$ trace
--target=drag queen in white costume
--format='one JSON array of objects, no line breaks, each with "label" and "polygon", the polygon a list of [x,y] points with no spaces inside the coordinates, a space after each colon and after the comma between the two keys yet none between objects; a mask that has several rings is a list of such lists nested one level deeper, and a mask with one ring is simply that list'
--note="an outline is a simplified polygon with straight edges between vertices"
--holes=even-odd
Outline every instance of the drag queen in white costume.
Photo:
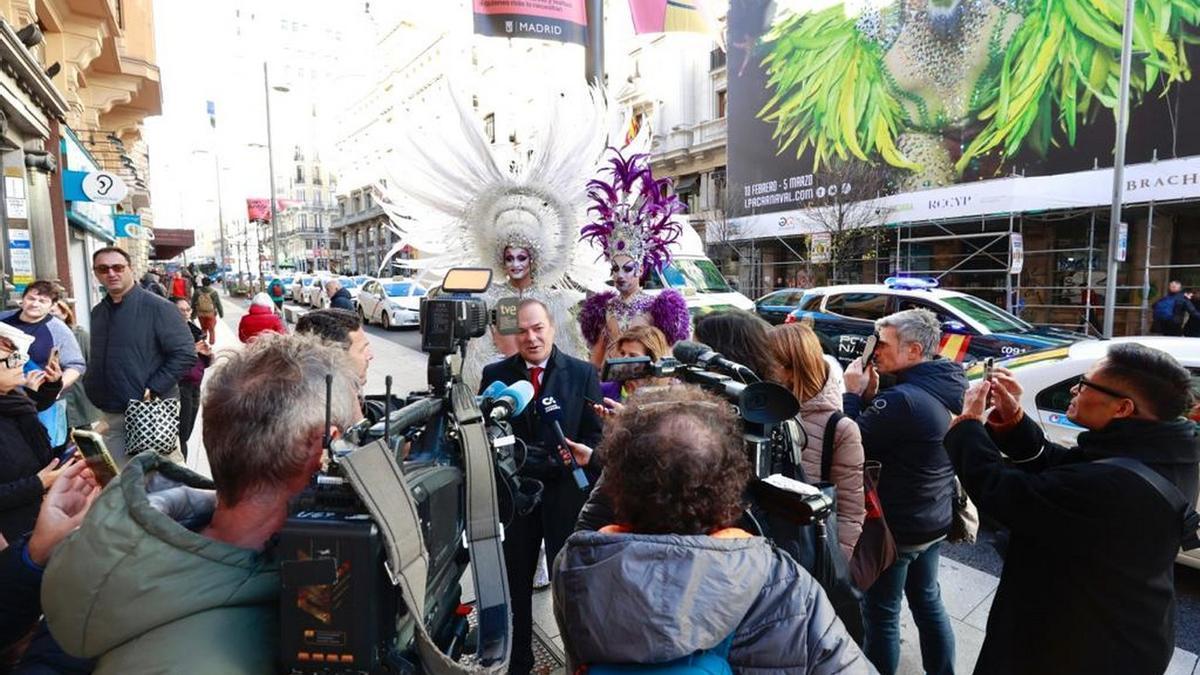
[{"label": "drag queen in white costume", "polygon": [[[380,203],[391,218],[391,229],[400,236],[393,253],[407,245],[419,250],[419,258],[405,264],[437,275],[454,266],[487,267],[493,270],[493,283],[484,295],[490,309],[503,297],[540,299],[548,308],[556,329],[556,346],[570,355],[587,360],[587,350],[572,312],[584,296],[566,279],[573,269],[581,273],[596,269],[576,240],[587,209],[587,184],[605,148],[606,112],[600,95],[591,91],[560,97],[555,105],[546,105],[549,120],[538,127],[541,135],[529,160],[509,162],[497,157],[470,110],[453,101],[453,128],[421,133],[422,143],[411,142],[402,167],[394,169],[388,185],[379,189]],[[515,336],[503,336],[489,329],[489,336],[470,341],[462,368],[463,381],[477,389],[483,366],[517,352]],[[575,282],[586,286],[596,280],[575,278]]]}]

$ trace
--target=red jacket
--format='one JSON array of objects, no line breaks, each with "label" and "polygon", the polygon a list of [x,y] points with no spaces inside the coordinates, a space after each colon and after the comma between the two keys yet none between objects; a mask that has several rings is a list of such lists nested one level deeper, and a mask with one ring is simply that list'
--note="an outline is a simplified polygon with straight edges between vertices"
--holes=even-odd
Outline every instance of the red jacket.
[{"label": "red jacket", "polygon": [[286,329],[281,318],[270,308],[255,305],[251,305],[248,314],[242,317],[239,323],[239,338],[243,343],[247,343],[260,333],[270,331],[286,334]]}]

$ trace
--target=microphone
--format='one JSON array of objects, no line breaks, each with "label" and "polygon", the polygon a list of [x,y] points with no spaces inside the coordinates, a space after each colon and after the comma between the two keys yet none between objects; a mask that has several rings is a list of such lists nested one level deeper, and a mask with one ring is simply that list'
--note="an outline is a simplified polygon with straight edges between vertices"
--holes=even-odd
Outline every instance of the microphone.
[{"label": "microphone", "polygon": [[476,398],[477,403],[481,404],[489,400],[493,399],[505,389],[506,385],[502,382],[498,380],[488,385]]},{"label": "microphone", "polygon": [[673,347],[673,356],[682,363],[688,365],[697,365],[706,369],[712,369],[741,379],[750,383],[761,381],[759,377],[749,368],[728,359],[705,344],[691,341],[679,341]]},{"label": "microphone", "polygon": [[577,464],[560,424],[561,416],[561,408],[553,396],[547,396],[540,399],[541,411],[545,420],[549,423],[557,439],[559,446],[567,450],[567,455],[570,459],[571,471],[577,486],[581,490],[586,490],[589,482],[583,469]]},{"label": "microphone", "polygon": [[[491,400],[487,414],[493,421],[507,420],[520,415],[533,397],[533,386],[529,381],[519,380],[498,392]],[[488,389],[492,389],[490,384]]]}]

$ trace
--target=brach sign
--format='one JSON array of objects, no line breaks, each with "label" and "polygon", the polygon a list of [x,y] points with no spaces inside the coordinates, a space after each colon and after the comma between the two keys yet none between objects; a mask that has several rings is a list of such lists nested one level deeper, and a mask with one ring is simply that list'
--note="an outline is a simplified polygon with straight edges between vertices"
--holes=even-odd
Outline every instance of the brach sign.
[{"label": "brach sign", "polygon": [[519,38],[532,38],[582,44],[586,41],[586,9],[583,0],[474,0],[474,27],[477,34],[496,37]]},{"label": "brach sign", "polygon": [[[865,163],[886,176],[891,222],[1098,205],[1110,202],[1121,26],[1095,10],[1095,4],[1049,0],[1033,3],[962,0],[943,10],[927,0],[827,3],[735,0],[729,10],[728,212],[743,232],[757,231],[772,213],[772,235],[778,235],[781,216],[790,223],[804,222],[803,212],[834,190],[846,195],[845,162]],[[1138,0],[1138,26],[1150,26],[1135,40],[1130,123],[1126,156],[1126,199],[1132,203],[1198,197],[1194,158],[1200,155],[1200,78],[1188,78],[1188,63],[1200,63],[1200,47],[1185,39],[1200,30],[1195,13],[1166,11],[1169,0]]]}]

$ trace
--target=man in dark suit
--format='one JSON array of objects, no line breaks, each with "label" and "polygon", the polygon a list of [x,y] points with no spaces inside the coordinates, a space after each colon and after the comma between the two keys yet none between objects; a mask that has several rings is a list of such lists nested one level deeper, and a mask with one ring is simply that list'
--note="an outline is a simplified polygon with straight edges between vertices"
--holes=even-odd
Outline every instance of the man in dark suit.
[{"label": "man in dark suit", "polygon": [[547,559],[552,562],[570,533],[587,496],[577,485],[560,459],[554,434],[542,411],[543,399],[552,396],[561,408],[560,425],[568,440],[594,447],[600,442],[601,421],[584,397],[600,400],[598,374],[589,363],[562,353],[554,344],[555,330],[546,307],[539,301],[528,298],[519,304],[517,314],[519,329],[517,354],[484,368],[481,383],[484,387],[494,381],[510,384],[527,379],[534,387],[534,400],[520,416],[513,420],[513,431],[527,446],[528,454],[520,475],[542,481],[544,485],[541,503],[526,515],[517,514],[506,526],[504,544],[505,559],[512,604],[514,628],[510,673],[525,675],[533,668],[531,599],[533,581],[541,542],[544,537]]}]

